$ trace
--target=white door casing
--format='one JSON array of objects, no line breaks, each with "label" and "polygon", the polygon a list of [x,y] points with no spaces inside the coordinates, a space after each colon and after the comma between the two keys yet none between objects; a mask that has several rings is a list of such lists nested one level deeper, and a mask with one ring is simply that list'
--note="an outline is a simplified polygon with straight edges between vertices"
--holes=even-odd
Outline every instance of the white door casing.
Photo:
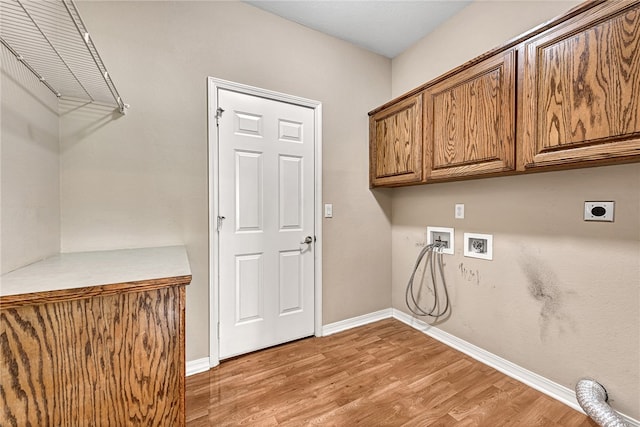
[{"label": "white door casing", "polygon": [[[320,241],[313,241],[320,234],[319,159],[314,159],[320,151],[320,103],[240,85],[209,78],[210,171],[210,204],[211,344],[210,365],[215,365],[222,359],[321,332],[321,302]],[[311,238],[309,243],[303,243],[307,237]]]}]

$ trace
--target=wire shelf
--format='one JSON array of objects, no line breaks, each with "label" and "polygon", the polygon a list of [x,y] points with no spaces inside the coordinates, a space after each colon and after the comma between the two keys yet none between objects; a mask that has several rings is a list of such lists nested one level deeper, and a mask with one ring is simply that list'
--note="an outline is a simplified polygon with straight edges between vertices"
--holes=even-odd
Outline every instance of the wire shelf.
[{"label": "wire shelf", "polygon": [[95,103],[117,106],[123,115],[128,105],[123,102],[72,0],[0,0],[0,42],[44,84],[59,98],[89,101]]}]

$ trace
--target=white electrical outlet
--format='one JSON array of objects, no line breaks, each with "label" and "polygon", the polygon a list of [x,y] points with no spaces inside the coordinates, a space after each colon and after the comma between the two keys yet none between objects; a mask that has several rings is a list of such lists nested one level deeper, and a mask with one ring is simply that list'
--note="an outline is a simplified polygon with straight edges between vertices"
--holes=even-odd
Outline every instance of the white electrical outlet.
[{"label": "white electrical outlet", "polygon": [[584,221],[589,221],[614,222],[614,201],[585,201],[584,208]]},{"label": "white electrical outlet", "polygon": [[454,215],[456,219],[464,219],[465,211],[465,205],[463,204],[455,204],[455,215]]},{"label": "white electrical outlet", "polygon": [[443,247],[442,252],[446,254],[454,255],[454,229],[445,227],[437,227],[427,226],[427,244],[433,244],[437,243]]}]

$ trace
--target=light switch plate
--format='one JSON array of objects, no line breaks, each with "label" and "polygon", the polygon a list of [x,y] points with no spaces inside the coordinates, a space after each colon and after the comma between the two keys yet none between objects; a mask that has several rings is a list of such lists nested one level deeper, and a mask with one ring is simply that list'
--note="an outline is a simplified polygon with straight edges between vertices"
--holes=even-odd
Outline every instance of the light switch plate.
[{"label": "light switch plate", "polygon": [[324,207],[324,217],[327,218],[332,218],[333,216],[333,209],[332,204],[325,204]]},{"label": "light switch plate", "polygon": [[463,204],[455,204],[455,219],[464,219],[465,211],[465,205]]},{"label": "light switch plate", "polygon": [[584,220],[587,221],[614,222],[614,201],[585,201],[584,208]]}]

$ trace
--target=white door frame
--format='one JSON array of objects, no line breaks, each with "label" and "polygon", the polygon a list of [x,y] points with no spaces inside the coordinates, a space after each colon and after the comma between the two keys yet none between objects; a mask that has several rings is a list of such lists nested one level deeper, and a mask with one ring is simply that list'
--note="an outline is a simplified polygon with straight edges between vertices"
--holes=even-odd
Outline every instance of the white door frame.
[{"label": "white door frame", "polygon": [[314,225],[316,239],[314,254],[314,297],[315,301],[314,312],[314,328],[316,336],[322,336],[322,104],[316,101],[245,85],[211,77],[208,77],[207,83],[208,89],[208,184],[209,206],[209,319],[209,367],[217,366],[219,362],[219,339],[218,332],[219,310],[219,268],[218,264],[219,238],[216,231],[219,206],[218,187],[218,135],[215,117],[218,103],[218,89],[223,89],[311,108],[314,110],[315,144],[315,161],[314,170],[315,174]]}]

